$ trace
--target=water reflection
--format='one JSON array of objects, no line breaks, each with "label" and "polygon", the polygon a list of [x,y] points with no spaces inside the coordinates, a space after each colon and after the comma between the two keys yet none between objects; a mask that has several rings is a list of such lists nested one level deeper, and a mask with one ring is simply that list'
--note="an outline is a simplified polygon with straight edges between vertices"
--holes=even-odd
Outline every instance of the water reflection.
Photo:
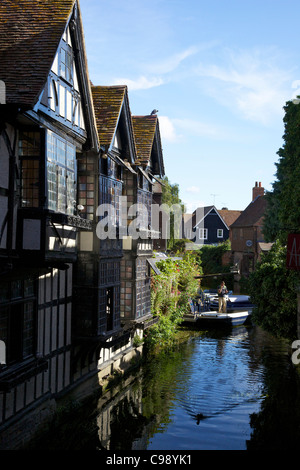
[{"label": "water reflection", "polygon": [[80,425],[74,427],[74,420],[70,419],[70,433],[65,423],[64,436],[53,431],[46,441],[46,447],[53,448],[54,435],[59,448],[69,448],[72,438],[72,449],[96,449],[117,451],[126,450],[135,450],[254,449],[291,449],[299,442],[300,432],[299,427],[300,391],[298,371],[291,361],[290,344],[275,339],[257,327],[234,329],[228,333],[215,331],[206,332],[188,331],[188,340],[172,351],[156,357],[151,357],[135,375],[127,378],[122,384],[106,393],[97,403],[91,403],[83,416],[76,418]]},{"label": "water reflection", "polygon": [[[274,448],[285,448],[292,442],[290,434],[294,435],[297,430],[295,412],[299,405],[298,397],[299,389],[298,376],[290,360],[289,344],[275,339],[258,328],[233,330],[229,335],[219,332],[201,333],[193,332],[189,341],[176,350],[161,357],[152,358],[143,368],[140,375],[127,391],[128,395],[117,404],[111,414],[111,437],[108,449],[114,450],[135,449],[163,450],[212,449],[241,449]],[[270,437],[280,429],[280,435],[288,433],[289,437],[279,443],[279,438]]]}]

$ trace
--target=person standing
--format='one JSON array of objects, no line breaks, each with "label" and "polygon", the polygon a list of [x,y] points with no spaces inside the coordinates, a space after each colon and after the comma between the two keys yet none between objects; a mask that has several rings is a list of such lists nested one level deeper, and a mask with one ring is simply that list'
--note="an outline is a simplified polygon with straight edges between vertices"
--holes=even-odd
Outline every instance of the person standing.
[{"label": "person standing", "polygon": [[226,313],[227,309],[227,297],[228,291],[224,280],[222,280],[221,284],[218,288],[218,293],[219,309],[219,313]]}]

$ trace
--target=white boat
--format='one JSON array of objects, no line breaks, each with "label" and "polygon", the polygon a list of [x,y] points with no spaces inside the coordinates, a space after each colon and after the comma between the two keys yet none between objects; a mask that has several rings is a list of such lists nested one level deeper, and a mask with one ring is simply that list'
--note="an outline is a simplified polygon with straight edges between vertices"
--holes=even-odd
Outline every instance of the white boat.
[{"label": "white boat", "polygon": [[[227,297],[227,312],[229,313],[233,313],[236,311],[247,310],[251,312],[253,307],[253,305],[250,300],[250,297],[247,295],[239,295],[229,294]],[[214,310],[218,309],[218,297],[217,295],[215,296],[210,298],[210,310]]]},{"label": "white boat", "polygon": [[249,321],[251,316],[251,312],[247,310],[242,310],[231,313],[219,313],[216,311],[211,311],[196,313],[187,314],[183,316],[183,323],[188,324],[193,324],[198,326],[199,328],[204,327],[211,327],[238,326],[243,325]]}]

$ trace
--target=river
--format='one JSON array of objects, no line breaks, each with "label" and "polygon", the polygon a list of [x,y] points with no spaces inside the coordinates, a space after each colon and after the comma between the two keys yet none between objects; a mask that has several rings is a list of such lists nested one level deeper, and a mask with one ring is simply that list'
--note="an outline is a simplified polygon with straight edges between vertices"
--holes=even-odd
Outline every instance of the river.
[{"label": "river", "polygon": [[53,431],[38,448],[85,450],[94,449],[115,451],[142,450],[271,450],[297,449],[300,435],[300,386],[298,368],[291,361],[291,342],[280,340],[254,326],[235,328],[229,331],[209,331],[203,332],[183,329],[182,334],[187,338],[174,350],[149,358],[135,374],[128,377],[120,384],[105,394],[98,401],[93,401],[80,413],[76,413],[76,420],[66,421],[63,427]]}]

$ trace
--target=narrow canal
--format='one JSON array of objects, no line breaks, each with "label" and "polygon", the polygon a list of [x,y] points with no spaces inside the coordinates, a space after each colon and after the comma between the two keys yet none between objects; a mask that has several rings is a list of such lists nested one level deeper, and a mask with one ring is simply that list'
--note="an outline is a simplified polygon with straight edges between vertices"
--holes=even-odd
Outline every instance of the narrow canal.
[{"label": "narrow canal", "polygon": [[283,450],[297,448],[300,436],[300,388],[299,373],[291,358],[291,343],[274,338],[257,327],[241,327],[225,332],[216,331],[202,332],[184,330],[187,340],[171,352],[149,359],[134,376],[129,377],[120,385],[108,392],[95,403],[91,403],[82,413],[76,414],[76,419],[53,431],[43,443],[39,443],[39,448],[83,450],[92,449],[118,451],[127,450],[243,450],[270,449]]}]

